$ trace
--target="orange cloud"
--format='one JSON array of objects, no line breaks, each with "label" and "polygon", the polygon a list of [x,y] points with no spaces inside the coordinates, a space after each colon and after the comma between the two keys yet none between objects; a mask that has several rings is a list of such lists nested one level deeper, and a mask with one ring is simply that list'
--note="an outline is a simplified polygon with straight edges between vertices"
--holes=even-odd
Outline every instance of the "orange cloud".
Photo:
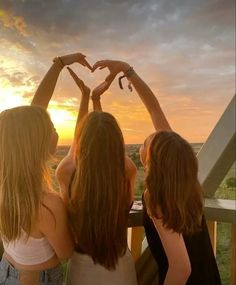
[{"label": "orange cloud", "polygon": [[4,27],[15,30],[23,36],[26,37],[29,35],[27,29],[27,25],[23,17],[16,16],[9,12],[4,10],[0,10],[0,22],[2,23]]}]

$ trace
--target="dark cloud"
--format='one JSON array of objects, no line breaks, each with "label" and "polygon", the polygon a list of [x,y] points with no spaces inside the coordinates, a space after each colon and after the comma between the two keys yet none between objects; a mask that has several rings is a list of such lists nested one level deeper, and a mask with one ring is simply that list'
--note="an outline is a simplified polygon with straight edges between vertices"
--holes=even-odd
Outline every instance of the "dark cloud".
[{"label": "dark cloud", "polygon": [[[233,0],[177,0],[173,1],[161,0],[98,0],[94,1],[78,0],[7,0],[1,1],[0,10],[10,15],[12,20],[20,16],[20,21],[9,26],[3,24],[0,18],[0,43],[1,53],[18,61],[24,60],[28,73],[38,76],[28,83],[23,81],[24,74],[12,73],[7,75],[9,80],[13,85],[22,84],[38,83],[50,65],[52,58],[56,55],[60,55],[70,52],[81,51],[88,55],[88,59],[93,63],[97,60],[105,58],[121,59],[129,62],[159,95],[164,105],[174,108],[175,101],[180,104],[179,98],[191,98],[185,102],[185,109],[199,111],[206,103],[211,110],[216,104],[223,106],[232,96],[234,88],[234,68],[235,54],[234,49],[235,31],[234,24],[235,20]],[[71,87],[71,83],[63,71],[61,82],[66,82],[68,89],[56,89],[54,96],[57,102],[66,108],[63,101],[68,97],[76,98],[78,92]],[[91,86],[95,85],[104,77],[103,73],[96,73],[95,78],[91,78],[83,69],[78,68],[77,72]],[[118,98],[119,94],[116,84],[110,89]],[[105,100],[108,104],[112,104],[113,98]],[[132,102],[139,102],[137,97],[132,97]],[[170,109],[174,113],[176,109]],[[71,103],[76,105],[77,101]],[[29,75],[27,80],[31,80]]]},{"label": "dark cloud", "polygon": [[[53,51],[57,52],[70,49],[79,48],[85,49],[92,52],[100,52],[112,50],[121,51],[117,54],[130,54],[130,48],[134,52],[142,50],[144,54],[158,48],[158,45],[165,44],[176,50],[185,51],[189,48],[189,42],[193,42],[190,52],[194,53],[201,43],[208,42],[212,42],[216,45],[223,33],[232,32],[234,20],[233,5],[233,1],[213,0],[186,1],[182,0],[176,1],[158,1],[154,0],[144,1],[110,1],[106,0],[90,1],[80,0],[62,1],[4,1],[2,5],[4,9],[10,13],[23,17],[27,25],[28,30],[30,34],[31,42],[28,41],[27,45],[35,50],[39,49],[49,56]],[[27,43],[27,38],[23,40]]]}]

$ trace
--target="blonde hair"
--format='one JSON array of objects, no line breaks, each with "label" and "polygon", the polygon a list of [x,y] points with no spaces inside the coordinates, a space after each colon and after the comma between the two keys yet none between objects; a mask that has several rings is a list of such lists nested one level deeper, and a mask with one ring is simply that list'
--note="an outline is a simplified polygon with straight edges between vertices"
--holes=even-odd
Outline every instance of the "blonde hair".
[{"label": "blonde hair", "polygon": [[81,125],[78,131],[78,143],[76,156],[77,160],[77,167],[71,190],[71,199],[69,208],[72,226],[78,243],[79,249],[91,256],[94,262],[102,265],[108,269],[115,269],[119,257],[125,254],[127,247],[127,224],[129,208],[130,195],[128,191],[128,185],[125,172],[125,151],[122,133],[114,117],[108,113],[98,112],[94,112],[89,114]]},{"label": "blonde hair", "polygon": [[43,108],[35,106],[22,106],[3,111],[0,115],[0,195],[0,233],[2,237],[6,242],[15,240],[20,237],[22,228],[29,235],[33,225],[37,218],[43,188],[49,183],[49,179],[47,162],[50,157],[50,143],[53,129],[53,125],[48,114]]},{"label": "blonde hair", "polygon": [[[152,139],[147,159],[147,167],[146,186],[150,196],[148,207],[154,217],[162,219],[164,225],[168,228],[183,234],[192,234],[199,230],[203,211],[203,192],[197,177],[198,173],[198,166],[197,159],[190,144],[175,132],[167,131],[163,131],[156,134]],[[159,214],[157,210],[159,206],[160,212]]]}]

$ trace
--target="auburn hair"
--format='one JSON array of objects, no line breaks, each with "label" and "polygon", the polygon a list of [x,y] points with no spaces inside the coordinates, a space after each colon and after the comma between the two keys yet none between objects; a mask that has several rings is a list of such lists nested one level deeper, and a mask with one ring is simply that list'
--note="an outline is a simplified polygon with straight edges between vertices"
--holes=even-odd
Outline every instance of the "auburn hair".
[{"label": "auburn hair", "polygon": [[71,197],[69,210],[71,217],[72,226],[78,245],[79,249],[92,257],[94,263],[98,263],[110,270],[115,269],[119,257],[125,254],[127,247],[127,222],[128,218],[130,197],[125,169],[125,150],[123,136],[121,131],[115,119],[111,114],[103,112],[91,112],[84,120],[81,124],[77,132],[76,169],[75,175],[71,187]]},{"label": "auburn hair", "polygon": [[35,106],[22,106],[6,110],[0,113],[0,193],[0,236],[7,242],[13,241],[20,237],[23,229],[29,235],[34,224],[37,218],[42,194],[44,188],[49,186],[50,178],[48,166],[47,162],[50,157],[50,145],[53,129],[53,125],[48,114],[43,108]]},{"label": "auburn hair", "polygon": [[179,135],[177,133],[170,131],[161,131],[154,136],[151,142],[147,155],[147,166],[146,185],[150,198],[148,204],[149,210],[154,217],[162,219],[164,226],[176,232],[184,234],[192,234],[200,229],[203,210],[203,192],[197,177],[198,173],[198,162],[191,145]]}]

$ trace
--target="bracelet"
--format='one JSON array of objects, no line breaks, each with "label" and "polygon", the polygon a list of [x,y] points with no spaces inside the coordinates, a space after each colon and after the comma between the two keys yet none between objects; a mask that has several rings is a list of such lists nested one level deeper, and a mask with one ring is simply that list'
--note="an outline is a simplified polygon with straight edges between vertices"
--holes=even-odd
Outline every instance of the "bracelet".
[{"label": "bracelet", "polygon": [[[119,85],[120,89],[123,89],[122,80],[122,79],[126,77],[128,80],[135,72],[133,68],[134,67],[129,67],[129,68],[125,73],[124,71],[124,75],[119,77]],[[132,90],[132,86],[130,80],[129,81],[128,87],[130,91],[131,93],[133,89]]]},{"label": "bracelet", "polygon": [[61,58],[62,57],[55,57],[53,60],[54,63],[58,61],[60,64],[62,69],[64,66],[64,64]]},{"label": "bracelet", "polygon": [[124,71],[124,76],[128,78],[130,78],[135,72],[133,68],[134,67],[129,67],[129,68],[125,73]]}]

